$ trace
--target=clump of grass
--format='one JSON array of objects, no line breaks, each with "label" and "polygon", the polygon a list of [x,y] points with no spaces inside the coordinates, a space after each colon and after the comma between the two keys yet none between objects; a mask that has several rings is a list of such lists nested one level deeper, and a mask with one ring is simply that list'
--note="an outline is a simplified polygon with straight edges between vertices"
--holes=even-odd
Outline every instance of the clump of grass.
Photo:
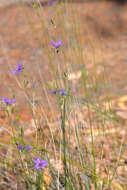
[{"label": "clump of grass", "polygon": [[[25,64],[19,63],[16,69],[10,70],[10,75],[14,75],[17,83],[23,91],[26,98],[29,103],[31,112],[34,131],[32,135],[27,134],[27,130],[21,121],[18,112],[16,97],[12,99],[2,98],[8,123],[11,127],[9,133],[11,132],[7,147],[1,143],[1,147],[5,147],[6,151],[1,158],[1,183],[0,185],[2,189],[7,189],[49,190],[58,190],[62,189],[69,190],[100,190],[113,189],[114,182],[117,178],[117,171],[122,155],[122,147],[124,142],[124,138],[116,146],[118,135],[116,130],[112,133],[111,129],[119,122],[110,102],[110,92],[107,86],[108,82],[105,71],[99,76],[97,72],[98,64],[95,57],[94,50],[94,45],[89,41],[93,53],[92,70],[87,69],[87,62],[85,62],[84,46],[81,41],[82,27],[79,20],[78,12],[73,4],[71,7],[67,2],[58,1],[44,9],[40,1],[36,2],[34,1],[31,5],[32,10],[37,17],[37,21],[40,27],[43,38],[39,39],[38,42],[44,53],[49,67],[49,71],[50,81],[45,81],[37,64],[39,80],[38,82],[39,86],[35,87],[31,86],[31,91],[27,90],[30,80],[29,75],[25,69]],[[37,89],[39,88],[40,95],[44,95],[37,105],[34,100],[35,100]],[[34,35],[37,35],[36,23],[30,25]],[[113,152],[105,152],[106,145],[112,146]],[[49,119],[46,109],[52,114]],[[116,159],[114,164],[110,160],[112,157]],[[30,24],[32,19],[27,17]],[[102,101],[102,95],[104,98],[107,101]],[[22,78],[17,78],[19,74]],[[28,127],[32,130],[30,124]],[[24,11],[24,14],[29,14]],[[53,15],[49,12],[52,11]]]}]

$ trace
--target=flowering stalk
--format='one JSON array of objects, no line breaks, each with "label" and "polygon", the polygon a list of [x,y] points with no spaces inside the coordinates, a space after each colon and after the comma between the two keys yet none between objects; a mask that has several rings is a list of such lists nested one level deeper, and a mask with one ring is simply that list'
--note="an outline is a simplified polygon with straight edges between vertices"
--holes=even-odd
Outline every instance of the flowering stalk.
[{"label": "flowering stalk", "polygon": [[59,90],[55,90],[51,92],[52,94],[57,96],[59,105],[60,105],[61,109],[61,118],[62,122],[61,120],[62,137],[63,143],[62,141],[63,149],[63,159],[64,175],[64,182],[65,190],[69,189],[68,188],[68,180],[69,176],[68,172],[67,159],[67,146],[66,131],[66,127],[65,123],[66,119],[66,102],[68,94],[64,89],[57,89]]},{"label": "flowering stalk", "polygon": [[48,165],[48,162],[46,160],[42,160],[40,157],[36,157],[34,160],[34,168],[37,172],[36,181],[36,189],[39,190],[41,189],[41,186],[44,180],[43,178],[43,174],[42,170]]},{"label": "flowering stalk", "polygon": [[2,100],[6,105],[6,109],[5,110],[7,114],[7,116],[11,116],[11,114],[12,114],[14,110],[14,106],[12,105],[16,103],[16,99],[9,99],[5,97],[3,97]]}]

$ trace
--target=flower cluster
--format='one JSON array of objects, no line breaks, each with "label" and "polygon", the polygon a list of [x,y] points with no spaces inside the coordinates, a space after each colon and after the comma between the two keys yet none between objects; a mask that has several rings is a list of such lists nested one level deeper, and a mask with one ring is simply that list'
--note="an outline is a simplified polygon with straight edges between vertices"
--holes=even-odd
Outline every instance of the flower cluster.
[{"label": "flower cluster", "polygon": [[[41,170],[45,168],[48,164],[48,161],[44,160],[39,157],[38,157],[34,159],[34,168],[37,170]],[[11,73],[14,74],[14,75],[19,73],[23,71],[23,66],[22,62],[18,62],[17,65],[17,67],[15,69],[11,70]],[[19,149],[21,151],[28,151],[32,149],[32,146],[30,145],[25,145],[15,144],[17,145],[17,149]],[[51,46],[57,49],[55,50],[58,51],[59,51],[59,49],[62,45],[62,41],[60,40],[55,42],[53,41],[51,41]],[[57,95],[57,94],[63,96],[67,96],[67,94],[64,89],[60,89],[52,91],[52,94]],[[8,105],[15,103],[16,101],[16,99],[9,99],[5,97],[3,97],[2,100],[4,102],[7,104],[10,104]],[[57,1],[55,0],[52,1],[51,2],[50,0],[49,5],[53,5],[57,3]]]}]

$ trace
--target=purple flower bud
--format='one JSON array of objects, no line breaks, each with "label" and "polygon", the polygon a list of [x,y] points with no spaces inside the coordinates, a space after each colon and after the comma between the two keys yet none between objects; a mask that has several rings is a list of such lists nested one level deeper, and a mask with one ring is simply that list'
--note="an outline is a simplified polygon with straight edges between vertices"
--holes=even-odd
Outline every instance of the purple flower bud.
[{"label": "purple flower bud", "polygon": [[55,95],[58,94],[63,96],[67,96],[67,94],[64,89],[58,89],[60,90],[55,90],[51,92],[51,93]]},{"label": "purple flower bud", "polygon": [[24,150],[28,151],[32,149],[33,148],[29,145],[24,146],[22,145],[17,145],[17,148],[20,150]]}]

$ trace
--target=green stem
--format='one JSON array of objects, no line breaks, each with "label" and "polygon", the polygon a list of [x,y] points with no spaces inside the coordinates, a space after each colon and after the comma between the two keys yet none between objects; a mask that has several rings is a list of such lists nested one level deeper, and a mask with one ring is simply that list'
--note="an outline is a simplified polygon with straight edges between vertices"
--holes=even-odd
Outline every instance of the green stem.
[{"label": "green stem", "polygon": [[65,122],[66,118],[66,99],[64,99],[63,102],[62,118],[61,128],[62,128],[63,142],[63,155],[64,153],[63,160],[64,169],[65,181],[65,190],[67,190],[67,181],[68,171],[67,166],[66,153],[67,149],[66,134]]}]

